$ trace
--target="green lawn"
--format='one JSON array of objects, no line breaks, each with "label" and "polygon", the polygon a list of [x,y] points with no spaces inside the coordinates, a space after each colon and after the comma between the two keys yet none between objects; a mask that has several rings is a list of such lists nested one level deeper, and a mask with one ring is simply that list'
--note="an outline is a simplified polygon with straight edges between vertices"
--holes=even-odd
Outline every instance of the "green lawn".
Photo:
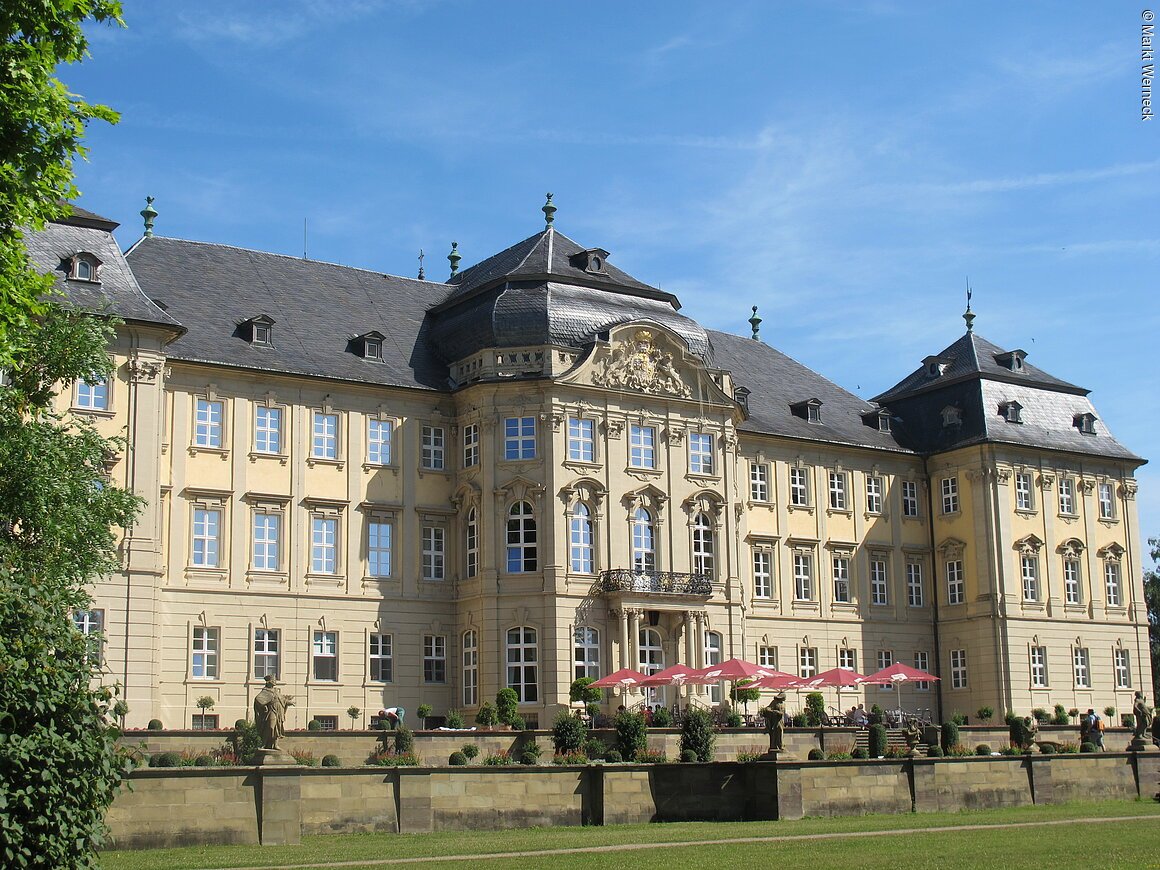
[{"label": "green lawn", "polygon": [[[174,870],[247,867],[291,867],[346,862],[344,870],[383,865],[359,865],[360,861],[470,857],[470,868],[633,868],[656,865],[657,861],[679,863],[681,870],[769,865],[855,868],[960,868],[1028,866],[1155,866],[1160,852],[1160,804],[1149,800],[932,814],[819,819],[784,822],[662,824],[403,835],[334,835],[309,837],[298,847],[213,847],[104,853],[101,864],[108,870]],[[890,831],[1005,824],[1033,826],[964,831]],[[514,856],[501,854],[560,849],[592,849],[572,854]],[[465,860],[414,862],[421,868],[465,867]],[[791,838],[770,842],[705,842],[764,837]],[[1101,822],[1102,818],[1148,816],[1148,820]],[[617,848],[646,843],[646,849]],[[1034,826],[1045,821],[1066,823]],[[855,835],[883,831],[875,836]]]}]

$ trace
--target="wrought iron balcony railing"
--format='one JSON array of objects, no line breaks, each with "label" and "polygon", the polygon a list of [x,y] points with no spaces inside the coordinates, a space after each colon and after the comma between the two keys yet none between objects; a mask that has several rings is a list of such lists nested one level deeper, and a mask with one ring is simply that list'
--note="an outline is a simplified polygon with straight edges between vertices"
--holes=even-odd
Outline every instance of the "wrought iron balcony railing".
[{"label": "wrought iron balcony railing", "polygon": [[600,577],[601,589],[606,593],[624,593],[667,594],[706,597],[711,596],[713,585],[710,575],[657,571],[636,571],[628,569],[614,569],[601,572]]}]

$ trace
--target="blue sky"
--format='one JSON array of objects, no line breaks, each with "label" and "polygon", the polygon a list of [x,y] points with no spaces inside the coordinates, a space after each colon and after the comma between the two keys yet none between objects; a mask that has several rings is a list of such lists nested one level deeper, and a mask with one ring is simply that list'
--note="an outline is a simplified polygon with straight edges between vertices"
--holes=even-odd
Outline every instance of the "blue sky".
[{"label": "blue sky", "polygon": [[126,29],[93,28],[90,61],[61,72],[71,89],[121,110],[121,124],[90,129],[90,162],[77,167],[83,206],[121,221],[123,246],[138,238],[145,195],[156,196],[158,234],[300,255],[308,219],[310,257],[397,274],[415,274],[419,248],[427,250],[427,277],[445,278],[450,241],[457,239],[465,267],[541,229],[544,192],[555,193],[558,229],[585,245],[604,247],[627,273],[680,295],[685,312],[714,328],[745,334],[751,304],[760,306],[762,338],[865,398],[885,389],[961,334],[966,276],[975,290],[976,331],[1001,346],[1026,348],[1034,365],[1088,388],[1105,423],[1122,442],[1154,463],[1139,470],[1142,537],[1160,534],[1160,383],[1152,342],[1159,337],[1160,121],[1140,121],[1141,5],[1122,2],[621,2],[551,3],[336,0],[260,2],[125,0]]}]

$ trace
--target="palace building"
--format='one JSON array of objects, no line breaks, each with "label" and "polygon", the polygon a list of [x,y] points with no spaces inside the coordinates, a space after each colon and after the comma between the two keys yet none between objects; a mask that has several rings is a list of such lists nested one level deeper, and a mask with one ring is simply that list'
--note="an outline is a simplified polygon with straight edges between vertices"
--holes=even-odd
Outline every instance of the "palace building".
[{"label": "palace building", "polygon": [[[93,610],[76,615],[81,631],[103,631],[106,679],[124,684],[131,728],[157,717],[169,728],[231,726],[271,673],[295,696],[288,726],[348,727],[391,705],[472,712],[504,686],[516,690],[525,720],[544,726],[568,703],[571,681],[628,667],[701,666],[737,656],[805,676],[839,665],[869,673],[897,661],[939,674],[942,682],[826,692],[830,707],[870,703],[940,714],[1053,706],[1130,709],[1133,690],[1151,686],[1134,471],[1144,462],[1114,438],[1083,389],[1038,370],[1024,350],[998,348],[967,327],[954,341],[931,337],[932,354],[872,402],[847,392],[757,338],[737,336],[709,330],[681,313],[678,298],[621,272],[605,250],[576,243],[555,229],[550,198],[545,229],[462,271],[453,245],[450,280],[441,283],[154,234],[151,204],[144,236],[122,255],[110,221],[80,209],[28,240],[35,260],[79,307],[118,315],[114,379],[62,391],[61,406],[127,442],[108,470],[115,482],[146,498],[147,507],[123,539],[123,571],[96,584]],[[651,703],[719,703],[720,686],[661,692]],[[608,708],[644,698],[608,694]]]}]

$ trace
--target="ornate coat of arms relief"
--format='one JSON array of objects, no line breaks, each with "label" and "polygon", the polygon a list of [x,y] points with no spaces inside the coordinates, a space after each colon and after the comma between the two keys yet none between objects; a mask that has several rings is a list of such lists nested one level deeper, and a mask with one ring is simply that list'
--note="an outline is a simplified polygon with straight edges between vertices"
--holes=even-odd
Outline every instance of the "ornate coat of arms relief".
[{"label": "ornate coat of arms relief", "polygon": [[648,330],[636,330],[631,339],[619,342],[602,362],[600,368],[593,376],[593,383],[599,386],[630,389],[641,392],[665,394],[688,398],[691,393],[690,388],[683,382],[674,365],[672,354],[658,349],[653,343],[652,333]]}]

